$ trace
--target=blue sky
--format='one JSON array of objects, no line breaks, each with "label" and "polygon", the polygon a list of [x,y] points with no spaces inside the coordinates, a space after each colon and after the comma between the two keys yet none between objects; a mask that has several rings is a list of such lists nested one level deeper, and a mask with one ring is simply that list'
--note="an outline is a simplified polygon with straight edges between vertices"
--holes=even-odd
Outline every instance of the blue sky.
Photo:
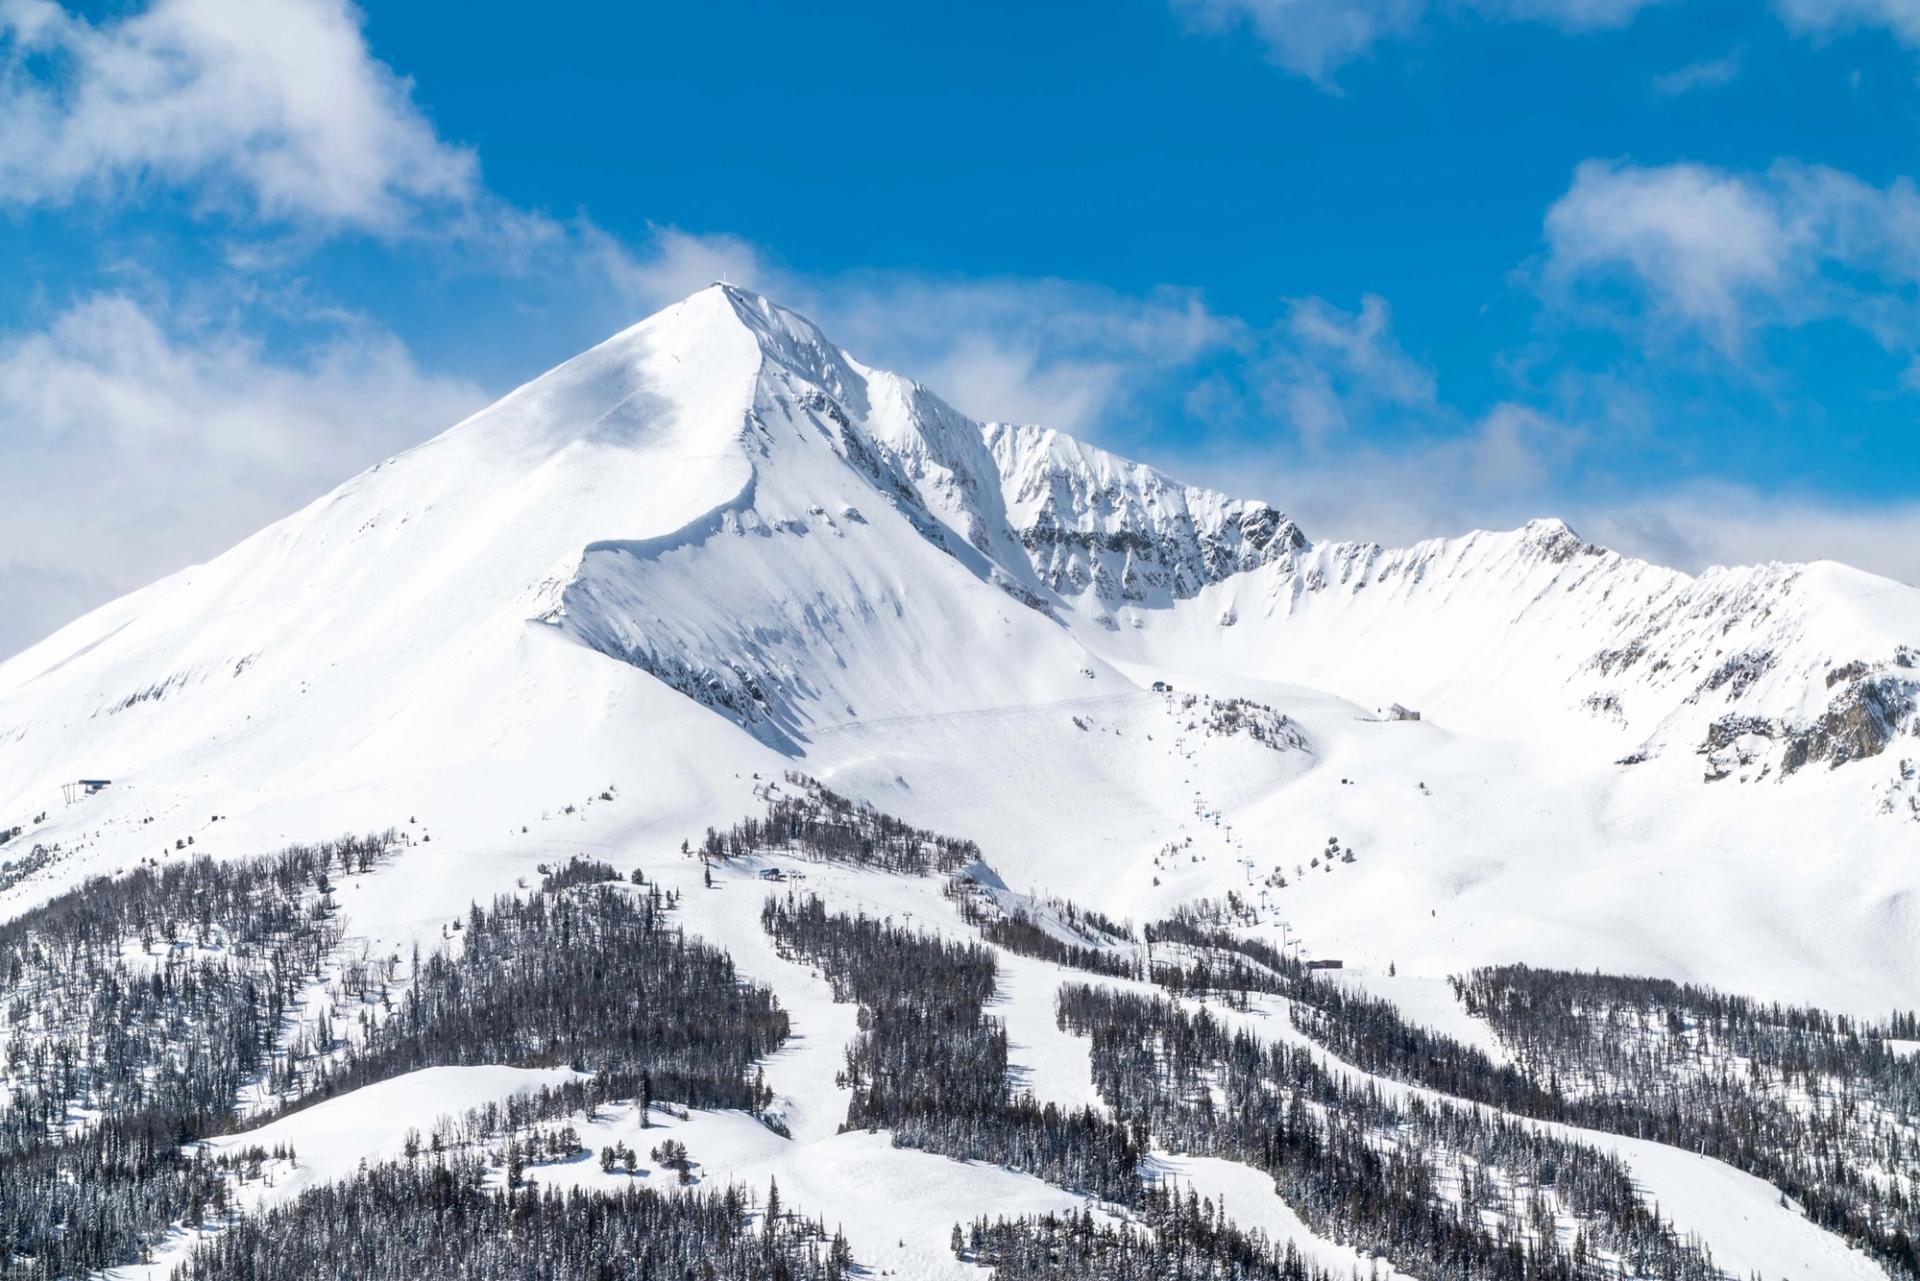
[{"label": "blue sky", "polygon": [[722,271],[808,312],[861,357],[912,373],[976,416],[1043,421],[1295,512],[1312,534],[1397,541],[1561,513],[1592,538],[1691,569],[1716,561],[1829,556],[1920,580],[1920,197],[1912,183],[1920,124],[1920,0],[1157,0],[924,7],[873,4],[636,6],[403,3],[357,9],[338,0],[198,0],[63,7],[50,0],[0,0],[0,462],[14,483],[0,522],[0,652],[16,648],[88,606],[204,556]]}]

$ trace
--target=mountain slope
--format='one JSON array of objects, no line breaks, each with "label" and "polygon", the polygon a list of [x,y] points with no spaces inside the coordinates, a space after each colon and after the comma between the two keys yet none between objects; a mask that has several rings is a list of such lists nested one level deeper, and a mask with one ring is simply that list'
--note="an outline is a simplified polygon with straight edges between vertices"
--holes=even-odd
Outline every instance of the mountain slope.
[{"label": "mountain slope", "polygon": [[[955,1219],[1090,1209],[1036,1166],[953,1159],[853,1127],[849,1044],[874,1027],[816,954],[797,954],[760,919],[767,896],[822,894],[835,911],[974,942],[946,879],[808,857],[783,827],[711,868],[691,850],[810,787],[776,780],[795,767],[908,821],[979,842],[964,869],[979,894],[1062,943],[1098,938],[1087,910],[1146,924],[1196,905],[1244,939],[1344,963],[1342,991],[1372,992],[1506,1065],[1511,1051],[1446,982],[1471,967],[1514,963],[1659,975],[1878,1017],[1920,991],[1919,738],[1920,591],[1826,563],[1678,573],[1589,545],[1556,520],[1401,548],[1314,542],[1277,508],[1206,491],[1043,428],[975,423],[908,379],[862,365],[794,312],[715,286],[639,324],[212,560],[109,605],[0,666],[0,923],[99,872],[261,852],[343,831],[399,830],[380,859],[286,890],[301,919],[343,930],[266,1040],[286,1065],[378,1027],[388,998],[420,982],[420,954],[470,952],[479,903],[581,894],[548,875],[583,854],[593,893],[641,896],[776,999],[794,1034],[765,1060],[767,1126],[745,1111],[659,1109],[650,1124],[691,1147],[700,1182],[778,1183],[803,1212],[843,1220],[857,1260],[907,1276],[979,1276],[948,1244]],[[1578,1140],[1625,1161],[1635,1191],[1740,1274],[1875,1278],[1888,1271],[1763,1179],[1621,1126],[1576,1131],[1536,1112],[1502,1117],[1521,1133]],[[251,1212],[397,1155],[445,1109],[492,1103],[576,1072],[454,1059],[336,1095],[216,1146],[297,1139],[301,1156],[238,1188]],[[1112,1065],[1056,1018],[1056,995],[1079,981],[1153,992],[1141,976],[1073,970],[1002,941],[993,948],[993,1018],[1004,1021],[1005,1085],[1061,1112],[1111,1110]],[[1376,1261],[1249,1156],[1158,1145],[1146,1173],[1187,1181],[1341,1275]],[[1334,1113],[1443,1101],[1438,1086],[1329,1059],[1273,991],[1204,1012],[1258,1039],[1307,1051],[1369,1092]],[[539,1166],[547,1188],[665,1187],[667,1169],[616,1169],[613,1144],[641,1146],[635,1100],[568,1115],[578,1152]],[[181,911],[188,938],[123,941],[134,965],[222,962],[221,925]],[[128,1275],[161,1276],[193,1239],[182,1231]],[[1870,1146],[1887,1138],[1865,1114],[1836,1131]],[[68,801],[77,778],[112,782]]]},{"label": "mountain slope", "polygon": [[[1469,963],[1522,959],[1674,973],[1880,1011],[1920,980],[1913,838],[1920,591],[1829,564],[1714,570],[1695,578],[1595,548],[1555,521],[1400,548],[1313,542],[1279,510],[1194,488],[1051,431],[971,421],[910,380],[862,365],[797,314],[717,285],[639,324],[214,559],[110,605],[0,666],[0,825],[26,829],[0,853],[0,911],[187,841],[222,850],[416,817],[456,847],[482,851],[535,816],[619,784],[629,801],[611,840],[673,839],[733,816],[752,779],[795,760],[918,821],[979,837],[1022,888],[1063,890],[1120,915],[1255,885],[1322,951],[1437,975]],[[1296,728],[1280,751],[1208,710],[1147,689],[1157,679],[1198,694],[1257,699]],[[1359,870],[1306,867],[1330,833],[1360,850]],[[61,783],[107,776],[114,786],[68,809]],[[1417,726],[1370,719],[1393,701],[1425,714]]]}]

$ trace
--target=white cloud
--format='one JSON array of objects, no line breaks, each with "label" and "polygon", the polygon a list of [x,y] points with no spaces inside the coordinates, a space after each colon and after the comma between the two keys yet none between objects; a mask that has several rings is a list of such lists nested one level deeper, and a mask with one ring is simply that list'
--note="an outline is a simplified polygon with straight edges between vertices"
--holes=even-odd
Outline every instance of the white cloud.
[{"label": "white cloud", "polygon": [[1670,494],[1641,497],[1620,507],[1595,509],[1582,514],[1583,530],[1589,537],[1627,553],[1693,571],[1712,565],[1781,561],[1831,560],[1920,586],[1920,503],[1863,504],[1771,495],[1744,487],[1706,486]]},{"label": "white cloud", "polygon": [[1664,0],[1445,0],[1433,7],[1428,0],[1170,0],[1175,10],[1200,29],[1217,32],[1246,28],[1264,47],[1277,65],[1330,88],[1333,74],[1345,64],[1366,56],[1381,42],[1411,37],[1422,28],[1432,7],[1494,19],[1542,23],[1571,33],[1629,25],[1640,11]]},{"label": "white cloud", "polygon": [[[1416,37],[1436,15],[1541,24],[1572,35],[1628,27],[1644,11],[1672,0],[1167,0],[1171,7],[1197,29],[1214,33],[1245,30],[1259,42],[1274,63],[1330,89],[1341,67],[1370,55],[1379,44]],[[1773,9],[1791,32],[1820,39],[1857,28],[1884,28],[1905,45],[1920,46],[1920,0],[1774,0]],[[1737,59],[1730,57],[1685,67],[1656,80],[1657,90],[1670,94],[1729,82],[1738,71]]]},{"label": "white cloud", "polygon": [[1545,230],[1550,256],[1547,266],[1548,280],[1561,284],[1624,273],[1646,290],[1663,311],[1715,330],[1722,340],[1737,339],[1751,298],[1782,293],[1799,273],[1801,248],[1783,209],[1750,180],[1698,165],[1680,164],[1647,168],[1590,160],[1577,167],[1571,188],[1547,212]]},{"label": "white cloud", "polygon": [[1346,313],[1318,296],[1293,301],[1285,330],[1309,355],[1328,358],[1341,372],[1366,385],[1372,395],[1393,403],[1416,404],[1432,400],[1434,389],[1432,374],[1408,356],[1391,330],[1390,309],[1383,297],[1365,294],[1358,313]]},{"label": "white cloud", "polygon": [[0,343],[0,472],[9,479],[9,497],[0,514],[0,654],[10,653],[79,611],[228,546],[377,460],[452,423],[484,401],[470,383],[424,374],[392,336],[363,326],[344,331],[292,360],[273,360],[255,343],[227,332],[193,329],[168,312],[120,295],[100,295],[72,307],[43,330]]},{"label": "white cloud", "polygon": [[1189,382],[1188,408],[1202,423],[1277,426],[1314,449],[1335,446],[1354,423],[1373,425],[1388,411],[1437,417],[1433,373],[1405,350],[1392,330],[1391,308],[1383,298],[1365,294],[1351,312],[1321,297],[1286,299],[1280,320],[1264,330],[1211,310],[1197,291],[1165,287],[1135,296],[1092,284],[1049,279],[942,279],[895,271],[813,276],[780,266],[761,248],[736,237],[657,227],[649,243],[638,250],[599,236],[592,270],[625,291],[633,311],[657,309],[724,276],[807,315],[861,360],[911,376],[969,415],[978,419],[1038,423],[1124,449],[1151,434],[1151,424],[1126,420],[1122,406],[1154,384]]},{"label": "white cloud", "polygon": [[1583,432],[1531,407],[1506,401],[1495,406],[1455,447],[1461,454],[1461,466],[1476,493],[1527,496],[1539,494],[1557,481],[1583,442]]},{"label": "white cloud", "polygon": [[1698,89],[1715,88],[1731,83],[1738,75],[1741,61],[1740,50],[1735,50],[1720,58],[1689,64],[1655,78],[1652,85],[1657,93],[1667,96],[1679,96]]},{"label": "white cloud", "polygon": [[345,0],[159,0],[144,10],[92,23],[48,0],[0,0],[0,203],[56,207],[84,197],[121,199],[150,187],[189,189],[202,203],[272,222],[397,234],[430,208],[472,233],[478,220],[519,239],[538,232],[538,219],[488,205],[473,152],[444,142],[412,98],[410,83],[372,56],[361,30],[361,15]]},{"label": "white cloud", "polygon": [[1281,322],[1245,346],[1241,387],[1211,396],[1203,407],[1215,421],[1239,429],[1214,433],[1212,438],[1152,451],[1157,462],[1172,472],[1236,495],[1265,498],[1293,514],[1312,537],[1402,543],[1479,528],[1509,528],[1555,511],[1554,498],[1594,437],[1587,429],[1530,405],[1503,401],[1474,418],[1439,401],[1433,375],[1398,342],[1386,300],[1369,294],[1353,312],[1316,297],[1291,300]]},{"label": "white cloud", "polygon": [[1920,45],[1920,0],[1775,0],[1775,7],[1788,27],[1800,32],[1822,36],[1854,27],[1885,27],[1907,45]]},{"label": "white cloud", "polygon": [[1322,449],[1344,435],[1356,417],[1376,420],[1383,411],[1432,405],[1434,387],[1432,373],[1406,353],[1391,330],[1390,308],[1382,297],[1365,295],[1357,312],[1346,312],[1321,297],[1291,299],[1280,325],[1264,339],[1251,365],[1252,395],[1259,409],[1297,435],[1309,449]]},{"label": "white cloud", "polygon": [[1491,16],[1546,23],[1571,32],[1616,28],[1630,24],[1643,10],[1663,0],[1467,0],[1467,5]]},{"label": "white cloud", "polygon": [[1122,430],[1108,416],[1128,391],[1238,340],[1238,325],[1210,311],[1195,291],[1162,289],[1137,297],[1095,285],[1044,279],[948,280],[882,272],[820,282],[816,317],[826,330],[862,357],[914,376],[963,411],[981,419],[1040,423],[1071,432]]},{"label": "white cloud", "polygon": [[1202,29],[1221,31],[1244,26],[1250,29],[1277,65],[1325,84],[1337,68],[1370,52],[1376,42],[1409,35],[1418,28],[1426,10],[1425,0],[1173,0],[1175,8]]},{"label": "white cloud", "polygon": [[1648,167],[1592,159],[1577,167],[1571,187],[1550,209],[1544,222],[1548,253],[1542,277],[1549,298],[1577,304],[1594,286],[1623,285],[1648,303],[1656,320],[1700,332],[1718,349],[1733,355],[1758,328],[1837,316],[1870,332],[1892,351],[1915,342],[1914,317],[1899,293],[1920,276],[1920,194],[1904,178],[1882,190],[1833,169],[1782,162],[1761,174],[1743,174],[1687,163]]},{"label": "white cloud", "polygon": [[792,283],[772,268],[760,250],[745,240],[728,234],[698,234],[671,227],[654,227],[649,242],[638,252],[600,229],[587,227],[582,234],[587,270],[601,274],[629,307],[650,313],[721,279],[755,289],[785,301],[779,286]]},{"label": "white cloud", "polygon": [[1239,495],[1263,497],[1290,513],[1313,538],[1371,541],[1400,545],[1431,537],[1455,535],[1476,528],[1513,528],[1536,516],[1561,514],[1560,485],[1587,439],[1584,432],[1528,406],[1502,402],[1477,420],[1460,421],[1435,410],[1422,433],[1386,445],[1359,437],[1334,450],[1294,449],[1282,439],[1226,451],[1215,445],[1158,459],[1172,471]]}]

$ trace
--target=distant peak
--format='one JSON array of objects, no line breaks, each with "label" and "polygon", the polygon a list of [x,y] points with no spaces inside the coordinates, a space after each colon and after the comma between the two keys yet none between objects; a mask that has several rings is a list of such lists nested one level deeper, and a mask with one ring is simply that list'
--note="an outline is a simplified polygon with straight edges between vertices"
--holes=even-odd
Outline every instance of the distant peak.
[{"label": "distant peak", "polygon": [[1563,562],[1578,556],[1602,554],[1604,549],[1587,542],[1563,520],[1551,517],[1530,519],[1520,532],[1523,541],[1527,546],[1540,549],[1553,560]]},{"label": "distant peak", "polygon": [[763,347],[789,353],[799,350],[822,350],[839,355],[840,351],[811,319],[797,311],[743,286],[723,281],[716,281],[690,295],[665,311],[687,308],[725,307],[753,334]]}]

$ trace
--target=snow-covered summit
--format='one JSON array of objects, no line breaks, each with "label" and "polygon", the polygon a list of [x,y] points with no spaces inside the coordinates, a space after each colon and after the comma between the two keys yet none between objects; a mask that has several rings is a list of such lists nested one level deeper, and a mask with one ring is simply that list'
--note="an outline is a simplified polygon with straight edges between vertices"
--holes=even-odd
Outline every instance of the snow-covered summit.
[{"label": "snow-covered summit", "polygon": [[[1177,832],[1199,789],[1304,814],[1315,829],[1340,811],[1314,784],[1370,710],[1400,704],[1424,715],[1381,750],[1520,752],[1583,789],[1561,818],[1583,840],[1616,819],[1598,796],[1637,796],[1631,831],[1659,831],[1679,805],[1737,828],[1785,804],[1893,847],[1919,812],[1920,591],[1835,565],[1763,566],[1686,575],[1594,547],[1557,520],[1401,547],[1313,541],[1277,508],[1196,487],[1046,428],[974,421],[913,380],[866,365],[796,313],[735,287],[712,286],[646,319],[213,559],[104,607],[0,665],[0,827],[61,850],[50,870],[0,867],[0,903],[165,849],[175,831],[257,842],[384,824],[423,810],[501,832],[596,779],[659,788],[653,822],[725,817],[744,780],[800,760],[936,827],[998,822],[1046,838],[997,852],[996,865],[1031,889],[1083,876],[1095,851],[1128,871],[1105,879],[1118,909],[1160,880],[1142,859]],[[1155,681],[1222,697],[1253,697],[1298,722],[1298,751],[1172,759]],[[68,815],[60,784],[85,776],[115,784]],[[1342,817],[1342,836],[1374,819]]]},{"label": "snow-covered summit", "polygon": [[[1176,634],[1180,650],[1255,644],[1262,673],[1342,682],[1340,670],[1314,671],[1323,648],[1379,675],[1444,701],[1458,684],[1485,689],[1457,651],[1522,636],[1545,682],[1568,685],[1563,702],[1603,708],[1649,732],[1674,708],[1725,686],[1774,695],[1756,716],[1819,716],[1818,678],[1847,665],[1897,666],[1920,613],[1913,591],[1827,566],[1716,570],[1699,580],[1602,551],[1554,520],[1394,550],[1364,544],[1314,544],[1277,508],[1190,486],[1047,428],[975,423],[911,380],[863,365],[800,315],[733,286],[705,288],[551,371],[419,448],[386,462],[219,559],[99,611],[0,667],[0,693],[63,704],[68,683],[108,701],[179,689],[221,664],[248,670],[286,648],[283,636],[325,634],[346,654],[398,634],[435,646],[504,636],[537,617],[750,721],[771,717],[794,731],[829,702],[840,720],[853,700],[831,699],[805,654],[846,598],[826,590],[796,630],[758,616],[804,594],[792,553],[806,531],[844,539],[881,512],[956,569],[1074,632],[1092,649],[1132,653],[1158,633]],[[759,536],[742,558],[774,575],[768,591],[737,599],[707,590],[678,606],[663,581],[718,534]],[[1686,685],[1679,674],[1743,655],[1752,676]],[[215,613],[250,635],[244,644],[198,625]],[[901,552],[877,532],[860,536],[897,572]],[[1393,653],[1396,628],[1418,620],[1422,642]],[[819,568],[840,575],[856,562],[844,545]],[[1650,684],[1663,691],[1654,717],[1638,709]],[[704,606],[723,616],[689,631]],[[1626,677],[1633,697],[1603,685]],[[1098,633],[1143,632],[1121,643]]]},{"label": "snow-covered summit", "polygon": [[[26,708],[12,740],[23,744],[47,718],[111,716],[207,682],[216,670],[263,677],[298,649],[293,638],[325,638],[331,668],[401,670],[418,655],[509,644],[533,619],[650,673],[792,749],[811,723],[838,723],[872,708],[865,669],[920,624],[955,637],[990,612],[1050,646],[1172,666],[1219,666],[1367,694],[1386,686],[1500,727],[1583,710],[1650,737],[1687,706],[1769,723],[1783,740],[1830,711],[1832,685],[1875,680],[1888,740],[1907,726],[1912,689],[1901,684],[1920,630],[1920,592],[1832,566],[1714,570],[1698,579],[1605,552],[1554,519],[1396,550],[1369,544],[1315,544],[1279,509],[1192,486],[1047,428],[973,422],[912,380],[863,365],[800,315],[738,288],[719,284],[695,293],[533,381],[420,447],[380,465],[222,557],[95,613],[0,667],[0,697]],[[887,710],[1003,699],[1013,661],[990,678],[933,680],[948,647],[932,634],[911,643]],[[1698,744],[1726,732],[1688,725]]]}]

